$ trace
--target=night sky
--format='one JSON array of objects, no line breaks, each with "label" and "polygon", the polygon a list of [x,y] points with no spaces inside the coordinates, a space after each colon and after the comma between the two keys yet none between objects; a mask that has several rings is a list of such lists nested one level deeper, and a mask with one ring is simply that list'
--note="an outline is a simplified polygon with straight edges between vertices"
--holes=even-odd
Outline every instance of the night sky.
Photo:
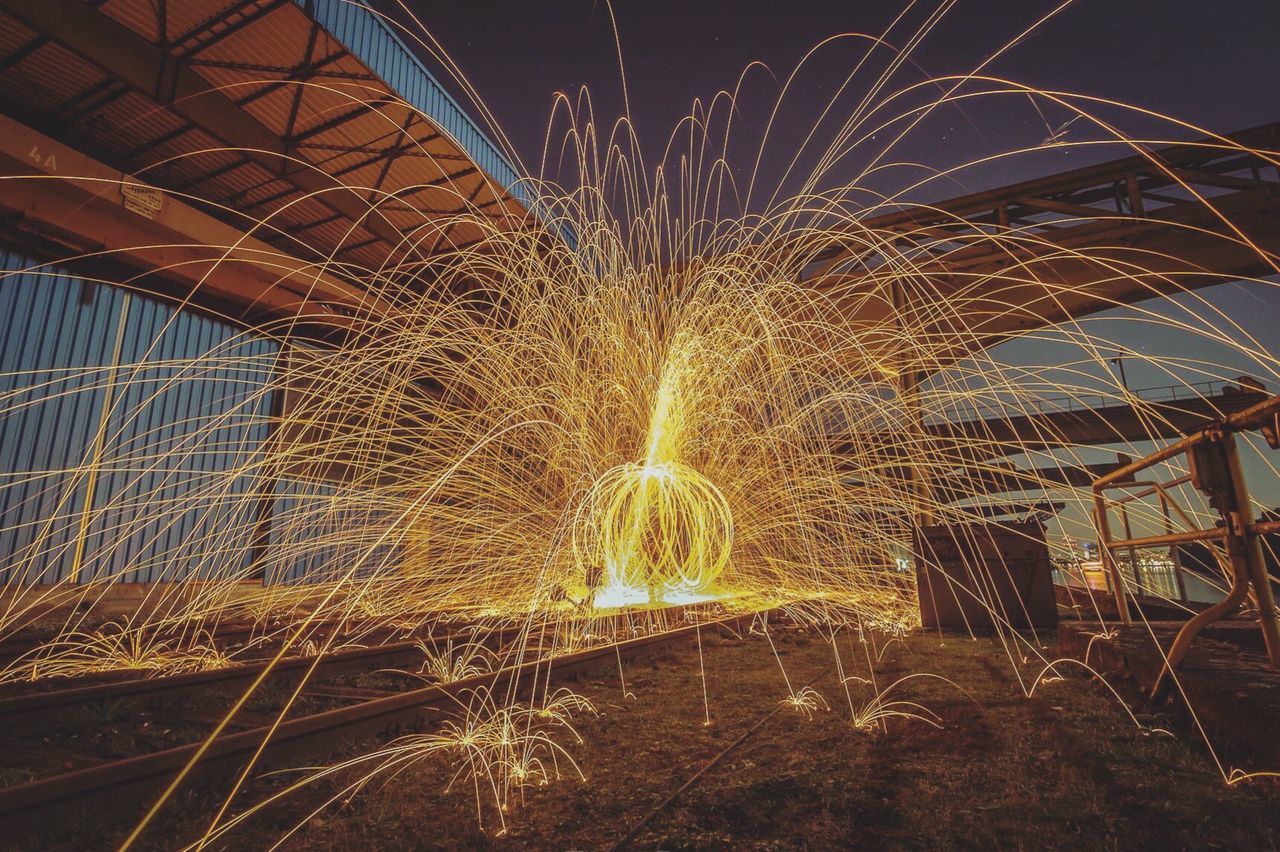
[{"label": "night sky", "polygon": [[[1077,0],[988,68],[989,72],[1034,86],[1101,96],[1169,114],[1216,131],[1230,131],[1278,119],[1275,92],[1280,80],[1280,3],[1270,0]],[[634,117],[651,160],[696,97],[705,99],[734,84],[740,71],[752,60],[762,60],[780,75],[790,71],[810,47],[827,37],[843,33],[879,34],[906,4],[895,0],[787,0],[783,2],[709,2],[701,0],[620,0],[615,4]],[[481,3],[404,0],[460,65],[528,164],[537,162],[554,92],[589,87],[599,116],[609,120],[622,112],[617,61],[607,5],[601,0],[493,0]],[[1040,0],[959,0],[911,56],[920,69],[898,75],[898,82],[971,71],[995,50],[1059,4]],[[904,152],[937,167],[1044,139],[1047,127],[1023,102],[1005,107],[977,106],[968,120],[953,109]],[[811,119],[862,49],[851,45],[829,51],[802,80],[791,116]],[[890,39],[900,43],[939,2],[931,0],[914,7]],[[1152,126],[1128,115],[1122,129],[1134,136]],[[755,104],[771,94],[760,77]],[[1006,182],[1025,176],[1007,172],[989,179]],[[1076,165],[1085,154],[1076,151],[1060,167]],[[379,0],[380,7],[394,13],[393,0]],[[1029,165],[1028,177],[1044,172]]]},{"label": "night sky", "polygon": [[[1103,97],[1165,114],[1222,133],[1280,120],[1280,2],[1269,0],[1078,0],[989,66],[985,72],[1032,86]],[[765,61],[779,76],[789,73],[809,48],[828,36],[853,32],[879,34],[904,6],[897,0],[789,0],[775,3],[620,0],[615,4],[633,115],[651,169],[676,122],[690,113],[692,102],[733,86],[751,60]],[[405,0],[464,71],[528,166],[536,172],[554,92],[590,88],[598,122],[609,123],[623,112],[618,66],[608,8],[601,0],[496,0],[482,4]],[[941,169],[1042,141],[1070,117],[1047,107],[1042,117],[1024,97],[1002,96],[941,110],[894,151],[897,157]],[[913,64],[893,78],[899,87],[936,76],[971,72],[995,50],[1059,4],[1037,0],[959,0],[911,55]],[[1141,354],[1190,356],[1223,363],[1223,378],[1249,372],[1275,385],[1277,377],[1228,350],[1175,331],[1136,326],[1119,311],[1095,319],[1093,329],[1120,348]],[[798,80],[767,165],[792,152],[833,91],[865,50],[865,42],[847,42],[824,53]],[[970,171],[915,193],[917,201],[937,200],[1125,155],[1125,149],[1111,148],[1053,150]],[[1226,285],[1200,292],[1242,322],[1268,352],[1280,352],[1280,287]],[[1127,111],[1103,108],[1104,116],[1133,138],[1174,139],[1196,135]],[[996,350],[1001,360],[1015,364],[1052,364],[1078,356],[1079,350],[1036,343],[1013,343]],[[743,126],[759,126],[777,93],[777,85],[758,72],[741,103]],[[1125,367],[1131,387],[1150,387],[1203,376],[1177,375],[1132,357]],[[936,0],[914,6],[890,39],[899,44],[939,5]],[[1101,138],[1080,121],[1059,137],[1069,142]],[[893,190],[920,172],[887,175],[877,190]],[[376,0],[375,5],[404,22],[392,0]],[[1264,499],[1280,502],[1280,489],[1259,483]],[[457,95],[460,87],[433,65],[443,83]],[[860,93],[875,75],[864,73],[855,87]],[[735,150],[743,157],[754,152],[754,141]],[[1112,381],[1098,365],[1099,381]]]}]

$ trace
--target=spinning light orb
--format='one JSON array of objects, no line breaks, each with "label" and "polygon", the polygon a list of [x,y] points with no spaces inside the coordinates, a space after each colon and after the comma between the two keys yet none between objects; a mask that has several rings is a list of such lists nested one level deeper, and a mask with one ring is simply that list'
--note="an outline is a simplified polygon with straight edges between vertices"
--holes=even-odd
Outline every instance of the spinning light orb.
[{"label": "spinning light orb", "polygon": [[718,582],[729,562],[733,539],[732,510],[720,490],[700,472],[677,462],[625,463],[609,470],[595,482],[579,515],[574,536],[574,555],[587,587],[595,592],[593,600],[595,608],[685,603],[719,596]]}]

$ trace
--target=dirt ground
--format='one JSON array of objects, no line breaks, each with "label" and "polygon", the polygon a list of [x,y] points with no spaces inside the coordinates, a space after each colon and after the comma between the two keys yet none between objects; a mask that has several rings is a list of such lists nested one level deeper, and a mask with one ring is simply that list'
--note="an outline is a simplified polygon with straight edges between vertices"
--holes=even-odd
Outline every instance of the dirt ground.
[{"label": "dirt ground", "polygon": [[[458,765],[442,754],[433,756],[307,821],[283,846],[292,849],[609,849],[699,769],[793,694],[810,685],[827,702],[809,717],[787,704],[645,825],[628,849],[1051,848],[1276,848],[1280,834],[1280,786],[1271,781],[1228,787],[1190,731],[1151,732],[1174,723],[1155,716],[1133,720],[1104,686],[1076,674],[1046,685],[1027,699],[1005,648],[993,640],[919,635],[886,646],[874,673],[878,688],[920,671],[948,678],[916,677],[893,689],[886,698],[915,702],[934,715],[941,728],[899,716],[865,730],[850,724],[851,711],[865,708],[877,690],[851,679],[848,698],[836,674],[832,644],[817,633],[773,630],[777,656],[763,637],[704,637],[706,700],[696,651],[625,665],[625,695],[616,671],[571,683],[599,712],[574,718],[583,743],[561,740],[587,777],[581,782],[571,770],[545,787],[532,787],[503,816],[505,831],[492,804],[478,808],[474,787],[463,777],[446,791]],[[338,788],[322,786],[252,820],[217,845],[229,849],[268,848]],[[867,679],[872,649],[846,634],[837,639],[844,675]],[[164,849],[208,821],[194,808],[150,842]],[[1033,678],[1040,665],[1018,662],[1023,678]]]}]

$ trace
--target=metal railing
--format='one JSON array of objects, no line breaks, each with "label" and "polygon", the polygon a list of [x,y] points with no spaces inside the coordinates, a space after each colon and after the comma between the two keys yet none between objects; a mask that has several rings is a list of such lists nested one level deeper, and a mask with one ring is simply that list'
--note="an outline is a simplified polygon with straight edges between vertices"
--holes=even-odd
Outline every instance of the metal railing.
[{"label": "metal railing", "polygon": [[[1153,687],[1153,696],[1159,692],[1167,674],[1184,659],[1192,640],[1205,626],[1235,613],[1248,596],[1254,600],[1271,665],[1280,669],[1280,627],[1270,581],[1262,553],[1261,537],[1280,525],[1273,522],[1256,523],[1234,436],[1241,431],[1260,430],[1273,450],[1280,448],[1280,394],[1214,422],[1140,460],[1121,467],[1093,482],[1094,514],[1103,561],[1110,574],[1119,614],[1126,625],[1131,623],[1117,552],[1128,550],[1131,564],[1137,564],[1137,549],[1199,543],[1208,546],[1232,582],[1225,598],[1188,621],[1180,630],[1168,652],[1164,669]],[[1127,504],[1154,495],[1159,498],[1166,522],[1165,534],[1135,537],[1128,523]],[[1177,501],[1171,489],[1188,483],[1206,496],[1208,503],[1220,517],[1216,525],[1207,528],[1195,522]],[[1190,473],[1165,482],[1136,480],[1136,474],[1185,455]],[[1109,513],[1113,506],[1121,508],[1124,538],[1113,537]],[[1176,516],[1186,529],[1174,530],[1171,513]],[[1116,498],[1108,495],[1115,491],[1125,492]]]}]

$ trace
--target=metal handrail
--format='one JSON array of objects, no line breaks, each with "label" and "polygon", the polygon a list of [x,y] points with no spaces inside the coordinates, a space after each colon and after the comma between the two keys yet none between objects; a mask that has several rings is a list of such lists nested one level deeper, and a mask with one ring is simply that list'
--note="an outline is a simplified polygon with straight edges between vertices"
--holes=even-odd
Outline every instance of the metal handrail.
[{"label": "metal handrail", "polygon": [[[1262,429],[1273,448],[1280,443],[1280,395],[1275,395],[1247,408],[1212,422],[1140,460],[1122,466],[1093,482],[1094,518],[1104,559],[1113,579],[1117,607],[1124,624],[1132,623],[1114,551],[1125,547],[1133,553],[1137,548],[1220,539],[1232,583],[1226,599],[1189,620],[1178,633],[1166,656],[1166,662],[1152,690],[1153,697],[1160,692],[1166,673],[1177,667],[1185,656],[1193,639],[1203,627],[1234,612],[1248,595],[1250,585],[1258,604],[1258,618],[1271,664],[1280,669],[1280,625],[1258,537],[1274,523],[1255,523],[1252,503],[1241,465],[1234,433]],[[1106,492],[1121,485],[1132,485],[1137,473],[1184,454],[1190,458],[1193,484],[1210,495],[1210,503],[1221,516],[1221,525],[1201,530],[1179,510],[1190,530],[1158,536],[1134,538],[1126,526],[1126,539],[1111,537]],[[1163,500],[1170,499],[1161,486],[1153,483]]]}]

